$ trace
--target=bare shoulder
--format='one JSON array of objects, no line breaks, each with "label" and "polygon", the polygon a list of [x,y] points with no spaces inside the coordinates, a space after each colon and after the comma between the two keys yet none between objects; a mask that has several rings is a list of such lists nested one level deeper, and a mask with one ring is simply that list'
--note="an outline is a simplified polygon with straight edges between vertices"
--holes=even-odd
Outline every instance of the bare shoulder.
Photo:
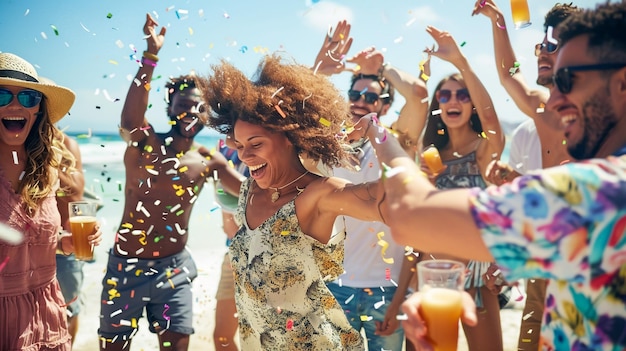
[{"label": "bare shoulder", "polygon": [[318,198],[328,198],[333,196],[333,195],[343,191],[347,185],[351,185],[351,183],[343,178],[319,176],[320,175],[313,174],[311,175],[317,178],[307,185],[307,189],[308,193],[314,194]]}]

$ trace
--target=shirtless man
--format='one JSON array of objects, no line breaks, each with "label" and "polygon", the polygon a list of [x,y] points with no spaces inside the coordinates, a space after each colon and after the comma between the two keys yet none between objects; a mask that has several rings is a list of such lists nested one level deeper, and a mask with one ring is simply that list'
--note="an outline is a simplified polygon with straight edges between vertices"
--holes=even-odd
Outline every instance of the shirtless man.
[{"label": "shirtless man", "polygon": [[132,336],[137,332],[137,321],[146,309],[150,331],[158,334],[161,349],[188,350],[189,337],[193,332],[191,283],[197,275],[196,267],[186,247],[191,210],[210,172],[208,167],[209,151],[193,141],[203,127],[208,116],[199,87],[201,78],[191,75],[175,78],[166,84],[167,113],[172,128],[166,133],[156,133],[144,115],[147,109],[151,79],[158,60],[157,55],[163,44],[166,31],[164,26],[157,32],[158,24],[148,13],[144,27],[148,48],[143,54],[142,63],[128,92],[121,116],[121,132],[128,145],[124,158],[126,174],[124,214],[109,255],[106,276],[103,280],[101,315],[99,333],[101,350],[129,350]]}]

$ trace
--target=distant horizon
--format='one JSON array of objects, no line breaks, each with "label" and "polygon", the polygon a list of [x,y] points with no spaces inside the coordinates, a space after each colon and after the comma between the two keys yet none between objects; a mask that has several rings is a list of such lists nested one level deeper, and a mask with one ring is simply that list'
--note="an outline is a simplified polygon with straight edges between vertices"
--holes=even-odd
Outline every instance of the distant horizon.
[{"label": "distant horizon", "polygon": [[[340,20],[347,19],[352,26],[351,35],[354,41],[348,56],[352,56],[372,45],[384,54],[386,62],[409,74],[419,76],[419,62],[425,58],[424,48],[433,46],[434,40],[426,31],[426,25],[433,25],[452,34],[477,75],[488,90],[503,126],[514,125],[526,119],[499,82],[493,48],[491,21],[485,15],[471,16],[474,3],[445,0],[425,2],[383,2],[372,0],[305,0],[280,2],[280,6],[248,0],[232,2],[223,1],[175,0],[165,3],[146,0],[126,1],[122,0],[88,1],[4,0],[0,17],[0,26],[6,31],[0,51],[13,53],[32,63],[39,74],[75,91],[76,99],[69,114],[58,123],[59,127],[76,134],[91,132],[116,133],[127,91],[133,81],[146,41],[142,30],[147,13],[151,14],[166,31],[164,46],[158,54],[160,59],[154,75],[146,116],[157,131],[168,130],[163,87],[168,77],[194,72],[205,77],[211,73],[211,66],[224,60],[232,64],[248,76],[253,75],[264,54],[280,53],[298,63],[312,67],[325,35]],[[510,1],[498,1],[519,66],[531,88],[546,90],[535,84],[538,68],[533,46],[542,41],[544,16],[557,1],[528,0],[532,25],[520,30],[513,29]],[[443,77],[458,70],[448,62],[432,58],[429,93]],[[384,123],[391,124],[396,118],[406,99],[398,94]],[[330,78],[343,94],[349,89],[350,74],[345,72]],[[574,0],[575,5],[584,8],[594,7],[600,0]]]}]

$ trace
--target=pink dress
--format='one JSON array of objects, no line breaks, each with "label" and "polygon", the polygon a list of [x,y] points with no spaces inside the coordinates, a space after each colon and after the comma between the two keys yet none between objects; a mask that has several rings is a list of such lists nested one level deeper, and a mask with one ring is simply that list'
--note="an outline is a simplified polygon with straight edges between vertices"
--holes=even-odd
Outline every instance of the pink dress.
[{"label": "pink dress", "polygon": [[71,350],[70,336],[67,329],[66,313],[63,298],[56,277],[55,253],[60,217],[56,206],[55,191],[43,201],[39,210],[31,217],[23,210],[21,197],[13,191],[12,187],[0,170],[0,222],[24,234],[24,241],[17,245],[12,245],[0,240],[0,350],[6,351],[21,350],[31,351],[38,350]]}]

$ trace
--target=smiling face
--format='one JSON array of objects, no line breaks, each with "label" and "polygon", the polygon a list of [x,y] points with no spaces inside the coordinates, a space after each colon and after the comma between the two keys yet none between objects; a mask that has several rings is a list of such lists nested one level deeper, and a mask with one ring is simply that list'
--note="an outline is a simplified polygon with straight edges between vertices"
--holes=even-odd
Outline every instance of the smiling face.
[{"label": "smiling face", "polygon": [[459,99],[459,90],[467,88],[454,80],[449,80],[443,83],[439,91],[443,91],[446,90],[451,92],[449,100],[447,102],[443,102],[443,100],[439,100],[439,106],[441,110],[441,118],[443,122],[450,129],[465,127],[468,124],[472,114],[472,105],[471,100],[467,101],[464,99]]},{"label": "smiling face", "polygon": [[[621,104],[619,94],[611,87],[620,85],[612,81],[616,74],[612,74],[608,79],[600,70],[572,71],[572,84],[571,91],[566,94],[561,93],[556,86],[552,87],[550,97],[546,107],[560,116],[564,129],[568,151],[575,159],[586,159],[598,156],[598,151],[609,138],[621,138],[620,132],[616,132],[619,121],[615,112],[615,103]],[[554,67],[555,73],[559,68],[596,64],[596,59],[588,55],[588,35],[581,35],[569,41],[561,48]]]},{"label": "smiling face", "polygon": [[[367,103],[365,97],[366,96],[361,96],[359,100],[355,101],[350,101],[350,111],[352,115],[352,122],[357,123],[362,116],[375,111],[379,117],[385,115],[389,108],[389,104],[385,104],[383,100],[379,99],[372,103]],[[355,81],[351,89],[351,90],[365,93],[373,93],[380,95],[382,91],[382,88],[379,82],[375,80],[366,78],[362,78]]]},{"label": "smiling face", "polygon": [[294,179],[294,175],[300,175],[302,171],[294,167],[299,164],[298,155],[294,152],[294,147],[283,133],[272,132],[258,125],[239,120],[234,125],[234,140],[238,153],[239,158],[249,167],[251,177],[255,180],[260,188],[279,187]]},{"label": "smiling face", "polygon": [[24,144],[30,132],[38,117],[41,102],[30,108],[26,108],[18,101],[17,94],[25,89],[23,87],[11,86],[0,86],[1,89],[5,89],[14,95],[9,104],[0,107],[0,116],[1,120],[0,127],[0,143],[6,145],[14,147]]},{"label": "smiling face", "polygon": [[168,114],[171,120],[177,123],[172,126],[172,130],[176,132],[183,137],[188,138],[193,138],[202,130],[208,119],[207,108],[204,103],[201,92],[198,88],[187,88],[173,94],[171,102],[168,108]]},{"label": "smiling face", "polygon": [[[553,29],[553,27],[549,27],[543,39],[541,48],[537,57],[538,74],[536,82],[539,85],[549,87],[552,85],[552,80],[553,68],[559,48],[557,38],[559,33],[558,29]],[[554,51],[550,52],[551,48]]]}]

